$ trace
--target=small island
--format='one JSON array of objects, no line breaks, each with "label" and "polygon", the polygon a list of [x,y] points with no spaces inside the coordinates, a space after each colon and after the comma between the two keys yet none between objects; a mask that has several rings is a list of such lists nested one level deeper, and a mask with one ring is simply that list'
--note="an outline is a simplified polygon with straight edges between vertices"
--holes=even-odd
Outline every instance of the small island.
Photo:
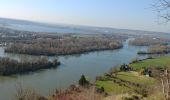
[{"label": "small island", "polygon": [[2,58],[1,56],[0,61],[0,75],[5,76],[11,75],[14,74],[21,74],[29,72],[33,72],[38,70],[43,69],[56,68],[59,64],[60,66],[60,62],[56,59],[55,59],[52,61],[47,61],[49,60],[44,57],[38,59],[38,60],[30,62],[28,61],[21,61],[23,62],[15,60],[5,57]]}]

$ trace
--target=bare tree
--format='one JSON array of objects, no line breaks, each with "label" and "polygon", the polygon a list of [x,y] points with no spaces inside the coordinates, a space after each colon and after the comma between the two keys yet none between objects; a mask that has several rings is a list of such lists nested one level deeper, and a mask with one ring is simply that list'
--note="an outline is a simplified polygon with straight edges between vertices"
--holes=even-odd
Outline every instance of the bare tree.
[{"label": "bare tree", "polygon": [[169,70],[166,69],[165,71],[161,76],[162,90],[162,91],[164,95],[166,100],[170,100],[170,75]]},{"label": "bare tree", "polygon": [[163,19],[165,22],[169,22],[170,20],[170,0],[157,0],[157,2],[153,5],[155,10],[159,13],[158,14],[159,18]]}]

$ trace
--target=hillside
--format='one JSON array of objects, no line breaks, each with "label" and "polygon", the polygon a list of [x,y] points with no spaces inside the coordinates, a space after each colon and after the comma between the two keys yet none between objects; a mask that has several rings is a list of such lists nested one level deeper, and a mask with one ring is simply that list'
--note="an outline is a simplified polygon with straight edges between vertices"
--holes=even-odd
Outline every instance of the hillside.
[{"label": "hillside", "polygon": [[10,19],[4,18],[0,18],[0,26],[3,27],[10,28],[18,30],[26,31],[39,32],[50,32],[67,33],[73,33],[90,34],[111,34],[134,35],[140,36],[143,35],[155,35],[170,36],[167,33],[163,32],[156,32],[140,30],[122,29],[113,28],[105,27],[98,27],[92,26],[78,25],[60,24],[53,24],[47,23],[37,22],[22,20]]}]

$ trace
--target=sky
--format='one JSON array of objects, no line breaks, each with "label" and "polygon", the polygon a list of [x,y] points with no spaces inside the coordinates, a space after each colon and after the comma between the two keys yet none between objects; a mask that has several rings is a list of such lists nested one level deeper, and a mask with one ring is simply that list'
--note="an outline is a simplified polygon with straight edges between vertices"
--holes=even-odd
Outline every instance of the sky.
[{"label": "sky", "polygon": [[153,4],[155,0],[0,0],[0,17],[5,18],[21,19],[35,21],[41,22],[56,23],[68,24],[81,25],[95,26],[108,27],[118,28],[125,29],[131,29],[144,30],[155,31],[170,32],[170,24],[168,23],[160,23],[156,12],[154,11],[153,10],[151,5]]}]

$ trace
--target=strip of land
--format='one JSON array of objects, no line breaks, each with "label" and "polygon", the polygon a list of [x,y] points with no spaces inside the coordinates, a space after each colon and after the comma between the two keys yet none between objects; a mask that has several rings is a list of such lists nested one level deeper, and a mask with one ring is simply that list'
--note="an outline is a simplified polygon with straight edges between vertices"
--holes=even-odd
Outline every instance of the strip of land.
[{"label": "strip of land", "polygon": [[139,51],[138,53],[139,55],[143,55],[148,54],[148,55],[153,54],[166,54],[170,53],[170,46],[160,45],[157,45],[149,47],[147,51]]},{"label": "strip of land", "polygon": [[130,46],[131,45],[138,46],[146,46],[159,45],[168,45],[168,44],[170,41],[168,38],[164,38],[150,37],[143,37],[141,38],[136,38],[133,40],[129,41]]}]

